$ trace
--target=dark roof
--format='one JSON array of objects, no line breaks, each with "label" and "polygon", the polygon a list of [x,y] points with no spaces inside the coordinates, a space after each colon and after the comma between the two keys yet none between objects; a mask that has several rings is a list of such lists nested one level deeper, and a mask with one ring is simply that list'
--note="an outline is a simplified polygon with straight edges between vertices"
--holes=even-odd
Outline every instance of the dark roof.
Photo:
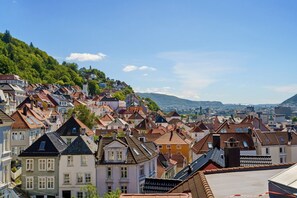
[{"label": "dark roof", "polygon": [[180,183],[181,183],[181,180],[171,179],[164,179],[150,178],[146,178],[145,181],[143,191],[145,193],[165,193],[167,192],[176,186]]},{"label": "dark roof", "polygon": [[136,126],[134,127],[137,129],[142,130],[146,130],[154,128],[156,128],[156,127],[155,123],[150,120],[150,119],[147,118],[142,121]]},{"label": "dark roof", "polygon": [[83,135],[84,136],[79,136],[65,149],[62,153],[62,155],[91,155],[95,153],[96,151],[96,147],[97,147],[95,143],[87,136]]},{"label": "dark roof", "polygon": [[188,177],[192,175],[196,172],[203,169],[204,166],[211,162],[215,163],[219,167],[225,167],[224,151],[221,149],[214,148],[214,149],[209,150],[209,151],[187,166],[175,175],[174,179],[178,179],[183,180],[187,179]]},{"label": "dark roof", "polygon": [[78,136],[84,133],[82,131],[81,129],[84,128],[85,130],[85,134],[89,135],[89,136],[94,134],[95,133],[79,120],[73,116],[72,116],[56,131],[60,136]]},{"label": "dark roof", "polygon": [[137,112],[135,112],[127,119],[131,120],[132,118],[132,120],[136,119],[140,120],[145,119]]},{"label": "dark roof", "polygon": [[119,101],[117,98],[109,97],[104,96],[100,101],[102,102],[107,101]]},{"label": "dark roof", "polygon": [[[132,136],[127,136],[123,137],[114,138],[110,137],[101,137],[98,142],[98,150],[97,155],[98,163],[101,164],[108,164],[111,162],[105,162],[104,159],[104,147],[114,141],[117,141],[125,145],[128,149],[127,156],[127,160],[124,164],[136,164],[144,162],[149,160],[157,156],[157,153],[151,147],[151,145],[149,145],[140,141],[139,140]],[[138,154],[134,151],[137,150]]]},{"label": "dark roof", "polygon": [[[263,132],[260,130],[254,130],[254,133],[257,138],[261,144],[262,146],[275,145],[287,145],[288,143],[288,133],[286,132]],[[291,134],[292,136],[291,145],[297,145],[297,136],[296,132],[292,132]]]},{"label": "dark roof", "polygon": [[161,115],[157,115],[155,119],[155,123],[167,123],[166,119],[162,116]]},{"label": "dark roof", "polygon": [[20,157],[33,156],[58,156],[62,151],[66,149],[67,145],[65,143],[56,132],[48,132],[50,133],[46,133],[43,135],[38,139],[30,146],[24,151],[19,155]]}]

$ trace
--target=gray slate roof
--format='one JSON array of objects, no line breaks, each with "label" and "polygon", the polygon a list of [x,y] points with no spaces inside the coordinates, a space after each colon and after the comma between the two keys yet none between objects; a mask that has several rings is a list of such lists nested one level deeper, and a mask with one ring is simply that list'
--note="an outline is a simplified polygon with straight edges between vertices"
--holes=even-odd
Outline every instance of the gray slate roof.
[{"label": "gray slate roof", "polygon": [[56,132],[48,132],[43,135],[38,139],[30,146],[24,151],[19,155],[19,157],[34,156],[43,156],[41,157],[48,156],[56,156],[60,155],[61,152],[66,149],[67,145],[66,144],[60,137]]},{"label": "gray slate roof", "polygon": [[82,136],[78,136],[62,153],[62,155],[92,155],[96,152],[97,146],[94,141],[85,135],[80,135]]}]

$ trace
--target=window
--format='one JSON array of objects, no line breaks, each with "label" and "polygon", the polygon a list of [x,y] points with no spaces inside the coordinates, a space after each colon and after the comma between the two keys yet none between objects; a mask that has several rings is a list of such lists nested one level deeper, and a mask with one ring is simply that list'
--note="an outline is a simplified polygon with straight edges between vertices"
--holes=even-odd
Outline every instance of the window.
[{"label": "window", "polygon": [[39,159],[38,162],[39,166],[38,164],[38,170],[41,171],[46,171],[46,159]]},{"label": "window", "polygon": [[117,160],[120,160],[118,161],[122,160],[122,151],[117,151]]},{"label": "window", "polygon": [[171,149],[171,145],[166,145],[167,150],[168,149]]},{"label": "window", "polygon": [[44,151],[45,149],[46,141],[41,141],[39,147],[39,151]]},{"label": "window", "polygon": [[26,171],[33,171],[34,167],[33,164],[34,160],[32,159],[27,159],[26,162]]},{"label": "window", "polygon": [[107,192],[109,192],[107,193],[112,192],[112,186],[108,185],[107,188]]},{"label": "window", "polygon": [[83,192],[77,192],[77,198],[83,198]]},{"label": "window", "polygon": [[54,189],[54,177],[47,177],[47,188],[50,189]]},{"label": "window", "polygon": [[70,184],[70,175],[68,174],[64,174],[64,184]]},{"label": "window", "polygon": [[71,138],[66,138],[66,144],[69,145],[71,144]]},{"label": "window", "polygon": [[108,159],[110,160],[114,160],[115,156],[114,155],[114,151],[108,151]]},{"label": "window", "polygon": [[180,150],[181,149],[181,145],[176,145],[176,149]]},{"label": "window", "polygon": [[24,140],[24,136],[21,131],[19,135],[20,139],[19,137],[20,140]]},{"label": "window", "polygon": [[111,167],[107,167],[107,178],[111,178],[112,176],[112,168]]},{"label": "window", "polygon": [[140,176],[144,176],[145,175],[144,166],[145,165],[141,165],[140,168],[140,173],[139,171]]},{"label": "window", "polygon": [[121,178],[127,178],[127,167],[121,167]]},{"label": "window", "polygon": [[280,163],[283,163],[283,158],[280,158]]},{"label": "window", "polygon": [[79,184],[83,183],[83,174],[81,173],[77,173],[77,183]]},{"label": "window", "polygon": [[159,149],[162,149],[164,147],[161,145],[159,145]]},{"label": "window", "polygon": [[280,152],[281,153],[285,153],[285,147],[281,147],[279,148]]},{"label": "window", "polygon": [[67,166],[73,166],[73,156],[67,156]]},{"label": "window", "polygon": [[122,187],[121,185],[121,192],[123,193],[127,193],[127,186],[123,185]]},{"label": "window", "polygon": [[76,128],[74,128],[76,127],[72,128],[72,133],[75,134],[76,132]]},{"label": "window", "polygon": [[265,149],[266,151],[267,156],[270,152],[269,153],[269,148],[268,147]]},{"label": "window", "polygon": [[86,156],[82,155],[81,158],[81,166],[87,166],[87,163]]},{"label": "window", "polygon": [[26,177],[26,189],[33,189],[33,180],[34,182],[33,178],[34,177]]},{"label": "window", "polygon": [[85,173],[85,183],[91,183],[91,174],[89,173]]},{"label": "window", "polygon": [[46,189],[46,177],[38,177],[38,189]]},{"label": "window", "polygon": [[244,148],[248,148],[249,147],[246,141],[243,141],[243,144]]},{"label": "window", "polygon": [[47,171],[54,171],[55,165],[55,159],[47,159]]}]

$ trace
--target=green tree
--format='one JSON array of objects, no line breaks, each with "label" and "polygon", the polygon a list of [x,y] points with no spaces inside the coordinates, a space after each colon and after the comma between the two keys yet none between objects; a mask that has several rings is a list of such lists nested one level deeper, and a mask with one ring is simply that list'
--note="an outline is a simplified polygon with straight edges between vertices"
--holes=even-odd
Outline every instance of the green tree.
[{"label": "green tree", "polygon": [[2,38],[2,41],[6,43],[10,43],[12,41],[12,37],[9,31],[7,30],[6,30]]},{"label": "green tree", "polygon": [[157,111],[160,110],[160,107],[157,105],[158,104],[149,98],[148,98],[143,99],[147,102],[147,107],[148,105],[149,110],[153,111]]},{"label": "green tree", "polygon": [[75,112],[76,117],[87,126],[91,129],[92,129],[95,123],[95,121],[96,117],[94,113],[92,113],[90,109],[87,106],[83,105],[77,105],[79,106],[75,106],[72,110],[71,108],[67,113],[67,117],[70,118]]},{"label": "green tree", "polygon": [[292,120],[292,122],[297,122],[297,117],[293,117]]},{"label": "green tree", "polygon": [[119,198],[121,193],[120,189],[115,189],[117,190],[104,194],[103,198]]},{"label": "green tree", "polygon": [[97,191],[96,187],[90,184],[86,185],[82,187],[81,188],[82,191],[86,193],[86,198],[100,198],[97,192]]},{"label": "green tree", "polygon": [[100,88],[98,84],[98,81],[94,80],[90,80],[88,83],[89,94],[93,96],[94,96],[100,93]]}]

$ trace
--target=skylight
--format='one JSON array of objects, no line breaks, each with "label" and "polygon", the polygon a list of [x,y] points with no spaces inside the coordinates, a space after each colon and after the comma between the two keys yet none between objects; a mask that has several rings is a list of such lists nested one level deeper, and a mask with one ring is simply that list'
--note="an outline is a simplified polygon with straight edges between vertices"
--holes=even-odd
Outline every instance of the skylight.
[{"label": "skylight", "polygon": [[134,147],[133,149],[134,152],[138,157],[139,153]]},{"label": "skylight", "polygon": [[248,145],[246,141],[243,141],[243,146],[246,148],[248,148]]},{"label": "skylight", "polygon": [[39,148],[40,151],[44,151],[45,149],[45,147],[46,141],[41,141]]},{"label": "skylight", "polygon": [[152,156],[152,153],[146,148],[144,144],[141,144],[141,145],[147,153],[151,156]]}]

